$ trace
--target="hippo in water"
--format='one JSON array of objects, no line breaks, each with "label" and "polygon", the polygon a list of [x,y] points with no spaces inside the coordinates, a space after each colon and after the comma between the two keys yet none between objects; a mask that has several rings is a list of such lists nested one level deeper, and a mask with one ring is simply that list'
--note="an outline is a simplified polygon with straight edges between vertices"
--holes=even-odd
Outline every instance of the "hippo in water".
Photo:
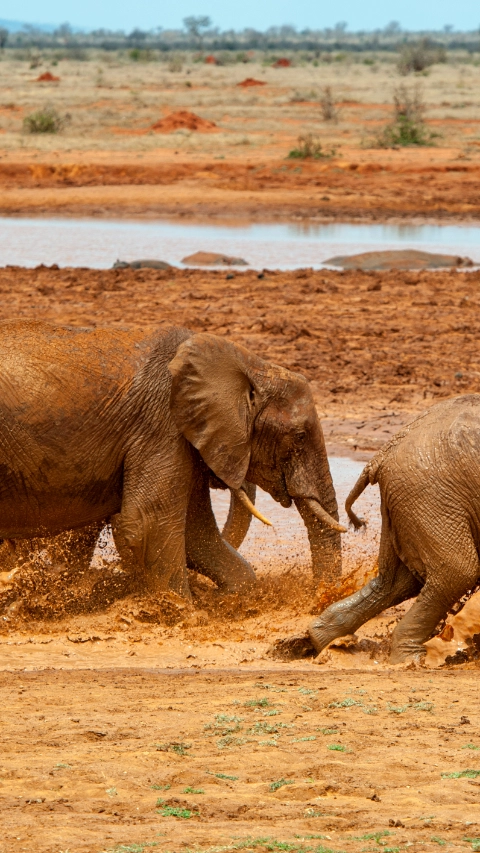
[{"label": "hippo in water", "polygon": [[166,262],[160,260],[148,259],[141,259],[128,262],[117,260],[113,265],[113,269],[139,269],[146,268],[162,270],[167,270],[172,269],[172,266]]}]

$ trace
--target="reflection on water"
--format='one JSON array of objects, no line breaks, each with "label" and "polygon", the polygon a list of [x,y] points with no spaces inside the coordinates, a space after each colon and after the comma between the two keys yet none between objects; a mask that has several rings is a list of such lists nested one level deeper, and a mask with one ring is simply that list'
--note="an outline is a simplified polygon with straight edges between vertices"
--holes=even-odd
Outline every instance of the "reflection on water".
[{"label": "reflection on water", "polygon": [[182,258],[200,250],[218,252],[243,257],[254,268],[292,269],[300,267],[321,268],[326,259],[335,255],[382,249],[414,248],[427,251],[466,255],[480,263],[480,227],[449,225],[390,225],[338,223],[322,224],[312,222],[221,226],[183,222],[73,219],[18,219],[0,218],[0,266],[12,264],[30,267],[40,264],[100,268],[110,268],[117,259],[158,258],[180,267]]},{"label": "reflection on water", "polygon": [[[273,529],[267,527],[257,520],[253,519],[247,536],[239,551],[257,568],[273,568],[277,566],[281,568],[298,565],[308,565],[310,561],[309,543],[305,527],[294,506],[289,509],[283,508],[267,494],[257,489],[257,507],[273,522]],[[368,523],[367,529],[357,532],[352,529],[342,535],[345,569],[365,558],[366,568],[371,566],[378,550],[378,538],[380,527],[379,492],[377,487],[368,487],[355,505],[356,514],[367,519]],[[340,519],[347,527],[348,519],[343,508],[347,496],[363,468],[365,463],[346,458],[333,458],[329,460],[340,510]],[[227,515],[229,503],[229,493],[218,491],[212,491],[212,500],[219,526],[223,524]]]}]

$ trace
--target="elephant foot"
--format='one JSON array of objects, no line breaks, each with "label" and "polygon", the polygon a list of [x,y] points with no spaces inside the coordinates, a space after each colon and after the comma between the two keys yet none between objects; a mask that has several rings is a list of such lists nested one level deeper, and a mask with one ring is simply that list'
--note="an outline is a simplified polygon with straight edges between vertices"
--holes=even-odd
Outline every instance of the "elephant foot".
[{"label": "elephant foot", "polygon": [[339,637],[348,635],[351,632],[343,626],[337,624],[333,624],[322,618],[327,611],[320,618],[313,621],[309,626],[307,630],[307,634],[317,654],[323,651],[331,642]]},{"label": "elephant foot", "polygon": [[389,657],[389,663],[394,664],[414,663],[419,665],[423,665],[427,652],[424,646],[421,644],[410,642],[403,642],[405,643],[392,645]]}]

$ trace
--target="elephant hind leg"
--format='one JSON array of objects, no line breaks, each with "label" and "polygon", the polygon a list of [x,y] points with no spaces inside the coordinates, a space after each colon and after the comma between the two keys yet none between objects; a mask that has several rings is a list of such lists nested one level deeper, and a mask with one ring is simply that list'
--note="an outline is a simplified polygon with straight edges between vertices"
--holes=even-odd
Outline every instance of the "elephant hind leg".
[{"label": "elephant hind leg", "polygon": [[370,581],[361,589],[344,599],[334,603],[323,612],[310,624],[308,632],[315,649],[319,652],[335,639],[353,633],[365,623],[389,607],[400,603],[418,594],[421,584],[400,560],[393,546],[389,517],[382,506],[382,528],[379,555],[379,571],[377,576]]},{"label": "elephant hind leg", "polygon": [[478,555],[469,529],[466,524],[461,530],[449,530],[442,526],[434,544],[428,547],[428,563],[424,564],[427,580],[416,600],[397,626],[393,632],[390,659],[391,663],[399,663],[411,660],[421,661],[427,651],[423,644],[433,636],[439,623],[445,618],[453,605],[475,586],[479,571]]}]

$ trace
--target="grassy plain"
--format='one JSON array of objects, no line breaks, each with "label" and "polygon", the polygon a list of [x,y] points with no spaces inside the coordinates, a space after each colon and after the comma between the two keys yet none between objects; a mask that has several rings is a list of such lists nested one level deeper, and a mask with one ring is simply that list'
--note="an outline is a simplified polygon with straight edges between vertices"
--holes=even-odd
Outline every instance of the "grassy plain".
[{"label": "grassy plain", "polygon": [[[480,66],[454,57],[417,75],[399,76],[395,55],[366,60],[349,55],[339,61],[279,69],[253,63],[218,66],[176,61],[137,63],[120,57],[103,55],[86,62],[64,61],[50,68],[60,82],[35,82],[46,66],[31,69],[28,62],[10,59],[8,51],[0,65],[0,213],[59,211],[65,213],[219,216],[269,218],[276,216],[330,218],[475,217],[479,212],[480,140]],[[422,89],[428,128],[436,135],[432,145],[397,149],[371,148],[374,138],[392,117],[394,90],[401,84]],[[182,128],[162,133],[152,129],[157,121],[183,109],[215,123],[216,128],[205,133]],[[50,104],[65,121],[59,134],[30,134],[23,131],[23,119]],[[313,134],[334,157],[313,161],[286,160],[303,134]],[[327,85],[338,108],[337,121],[323,121],[320,101]],[[237,86],[248,76],[267,84],[246,89]]]}]

